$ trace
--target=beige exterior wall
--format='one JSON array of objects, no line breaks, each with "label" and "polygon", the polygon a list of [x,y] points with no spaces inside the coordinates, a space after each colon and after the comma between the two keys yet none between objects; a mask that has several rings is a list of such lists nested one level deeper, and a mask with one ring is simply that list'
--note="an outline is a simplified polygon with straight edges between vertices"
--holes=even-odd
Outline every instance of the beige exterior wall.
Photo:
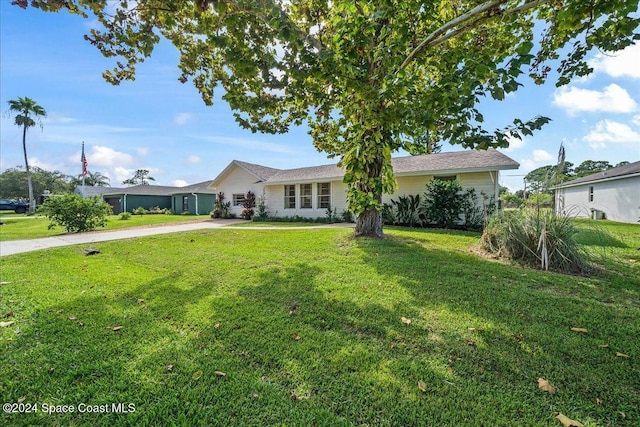
[{"label": "beige exterior wall", "polygon": [[[314,218],[325,217],[327,209],[319,207],[318,192],[318,183],[329,181],[321,181],[319,182],[311,182],[312,186],[312,208],[301,208],[301,202],[300,198],[301,194],[300,186],[305,183],[296,183],[290,185],[295,185],[296,194],[295,209],[285,209],[284,204],[285,196],[284,191],[285,185],[281,184],[275,185],[265,185],[266,203],[269,209],[270,215],[281,217],[299,216],[307,218]],[[340,215],[346,208],[346,199],[347,185],[339,181],[331,181],[331,195],[330,206]]]},{"label": "beige exterior wall", "polygon": [[[484,172],[464,173],[455,175],[457,180],[460,181],[464,189],[475,188],[480,204],[482,197],[481,192],[484,192],[489,198],[496,193],[495,197],[497,201],[496,187],[495,183],[498,178],[498,171]],[[383,203],[390,203],[390,199],[396,200],[399,196],[418,195],[422,196],[425,191],[425,186],[429,181],[433,179],[433,175],[421,175],[417,176],[405,176],[397,177],[398,188],[393,195],[383,195]]]}]

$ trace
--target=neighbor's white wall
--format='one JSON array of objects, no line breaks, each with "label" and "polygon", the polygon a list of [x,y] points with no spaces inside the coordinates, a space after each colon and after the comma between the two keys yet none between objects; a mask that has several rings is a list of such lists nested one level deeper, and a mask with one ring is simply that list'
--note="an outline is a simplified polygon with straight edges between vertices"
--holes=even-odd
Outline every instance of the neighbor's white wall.
[{"label": "neighbor's white wall", "polygon": [[216,191],[218,192],[223,191],[225,198],[224,202],[231,202],[232,204],[230,212],[240,215],[243,208],[242,206],[233,206],[233,194],[245,194],[249,191],[255,192],[257,204],[257,198],[261,196],[263,189],[263,183],[256,183],[257,178],[240,167],[235,167],[230,172],[217,186]]},{"label": "neighbor's white wall", "polygon": [[[640,218],[640,177],[630,177],[608,181],[591,183],[560,189],[557,193],[557,209],[560,214],[569,216],[584,217],[591,217],[593,209],[605,212],[605,218],[614,221],[628,223],[637,223]],[[589,201],[589,186],[594,186],[594,193],[593,202]]]}]

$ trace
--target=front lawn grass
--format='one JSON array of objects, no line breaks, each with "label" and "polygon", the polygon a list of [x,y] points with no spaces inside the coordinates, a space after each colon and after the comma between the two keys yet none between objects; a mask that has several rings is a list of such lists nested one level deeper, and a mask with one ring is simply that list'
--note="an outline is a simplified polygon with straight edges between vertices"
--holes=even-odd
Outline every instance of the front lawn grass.
[{"label": "front lawn grass", "polygon": [[[67,234],[63,227],[57,226],[48,230],[49,220],[45,217],[41,216],[29,217],[24,215],[21,217],[7,216],[0,217],[4,224],[0,226],[0,241],[20,240],[56,236]],[[118,215],[113,215],[109,216],[108,221],[105,227],[99,227],[93,231],[113,230],[130,227],[135,227],[189,221],[197,221],[210,218],[208,215],[193,216],[189,215],[163,215],[133,215],[127,220],[121,220]]]},{"label": "front lawn grass", "polygon": [[[554,418],[559,412],[588,426],[640,426],[640,256],[640,225],[614,229],[604,262],[609,269],[589,278],[537,271],[481,258],[468,249],[479,242],[479,234],[430,230],[386,229],[386,240],[352,239],[348,229],[265,230],[220,229],[93,244],[102,253],[84,257],[81,245],[3,257],[0,281],[0,321],[11,324],[0,329],[0,392],[4,401],[56,405],[134,403],[134,413],[0,414],[0,425],[282,425],[469,426],[562,425]],[[558,391],[553,395],[538,388],[538,377],[549,381]],[[594,245],[597,237],[585,229],[583,244]]]}]

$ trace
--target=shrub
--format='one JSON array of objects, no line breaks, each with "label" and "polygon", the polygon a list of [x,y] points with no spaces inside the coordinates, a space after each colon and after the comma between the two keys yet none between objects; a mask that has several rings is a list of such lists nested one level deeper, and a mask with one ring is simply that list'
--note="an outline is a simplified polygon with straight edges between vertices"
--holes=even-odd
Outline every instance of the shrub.
[{"label": "shrub", "polygon": [[127,212],[123,212],[119,215],[119,219],[122,220],[129,220],[131,217],[132,216],[131,213]]},{"label": "shrub", "polygon": [[503,212],[493,217],[484,231],[481,241],[485,249],[499,256],[523,263],[530,266],[536,266],[546,270],[553,270],[562,272],[577,273],[585,272],[589,270],[587,255],[575,239],[577,230],[572,219],[559,216],[549,209],[538,209],[525,208],[509,212]]},{"label": "shrub", "polygon": [[110,205],[97,196],[91,197],[86,199],[76,194],[68,193],[61,196],[49,198],[40,208],[39,212],[49,218],[50,222],[49,229],[58,225],[64,227],[67,232],[80,232],[89,231],[99,227],[103,227],[106,223],[108,216],[112,214],[112,209]]},{"label": "shrub", "polygon": [[338,218],[337,209],[335,208],[332,209],[331,206],[328,206],[325,212],[325,218],[327,223],[334,223],[339,221]]},{"label": "shrub", "polygon": [[343,222],[347,222],[349,223],[354,222],[353,217],[353,213],[346,209],[341,212],[340,216]]},{"label": "shrub", "polygon": [[460,221],[460,217],[463,212],[464,196],[462,186],[459,181],[455,180],[451,181],[447,180],[434,179],[426,184],[426,189],[421,207],[423,211],[424,221],[437,227],[446,228],[450,228]]},{"label": "shrub", "polygon": [[269,212],[266,203],[266,194],[264,190],[264,188],[262,194],[258,199],[257,206],[257,216],[261,219],[266,220],[269,216]]},{"label": "shrub", "polygon": [[245,195],[243,203],[243,209],[240,215],[246,219],[250,219],[254,214],[254,209],[256,205],[255,200],[256,200],[255,195],[252,191],[248,191]]},{"label": "shrub", "polygon": [[148,213],[148,212],[145,208],[141,207],[137,207],[139,208],[136,208],[132,211],[133,215],[144,215]]},{"label": "shrub", "polygon": [[230,211],[231,202],[224,203],[225,197],[223,192],[219,192],[216,196],[216,200],[214,203],[214,208],[211,214],[212,218],[230,218],[229,210]]},{"label": "shrub", "polygon": [[149,214],[154,214],[158,215],[171,214],[171,210],[166,208],[161,208],[157,206],[153,207],[147,211],[145,211]]}]

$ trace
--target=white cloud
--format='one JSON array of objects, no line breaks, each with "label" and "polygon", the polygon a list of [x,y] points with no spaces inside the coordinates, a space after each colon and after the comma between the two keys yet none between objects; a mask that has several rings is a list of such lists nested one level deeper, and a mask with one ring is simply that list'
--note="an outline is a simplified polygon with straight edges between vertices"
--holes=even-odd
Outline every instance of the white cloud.
[{"label": "white cloud", "polygon": [[513,150],[521,148],[525,146],[525,138],[522,134],[519,138],[516,138],[508,134],[507,139],[509,143],[509,147],[504,150],[509,151],[513,151]]},{"label": "white cloud", "polygon": [[614,78],[625,77],[637,78],[640,79],[640,53],[640,43],[635,43],[621,51],[613,53],[599,53],[588,63],[594,70],[594,72],[602,72]]},{"label": "white cloud", "polygon": [[138,155],[143,156],[145,156],[149,154],[150,150],[149,148],[145,147],[138,147],[136,151]]},{"label": "white cloud", "polygon": [[635,115],[631,120],[631,123],[637,126],[640,126],[640,113],[639,115]]},{"label": "white cloud", "polygon": [[569,115],[574,115],[579,111],[595,112],[630,113],[636,111],[638,106],[625,89],[614,83],[604,88],[602,92],[598,91],[578,88],[574,87],[557,89],[554,93],[553,105],[566,110]]},{"label": "white cloud", "polygon": [[188,123],[193,117],[192,113],[183,112],[178,114],[174,117],[174,124],[179,125],[184,125]]},{"label": "white cloud", "polygon": [[530,171],[542,166],[555,162],[555,157],[551,154],[545,150],[538,150],[533,151],[532,156],[533,154],[533,159],[526,159],[520,160],[523,171]]},{"label": "white cloud", "polygon": [[[133,157],[129,154],[117,151],[109,147],[103,146],[92,146],[90,151],[86,152],[87,161],[90,170],[96,170],[97,167],[121,167],[129,165],[133,163]],[[80,157],[80,153],[72,159],[79,162]]]},{"label": "white cloud", "polygon": [[293,154],[297,152],[284,144],[273,143],[250,139],[235,137],[212,136],[192,135],[190,137],[206,141],[215,144],[226,145],[231,146],[237,149],[241,149],[244,148],[256,151],[263,151],[276,153]]},{"label": "white cloud", "polygon": [[591,147],[595,149],[605,148],[608,143],[624,144],[629,143],[634,143],[640,146],[640,133],[634,130],[626,124],[609,120],[605,120],[597,123],[595,127],[586,135],[583,137],[583,141],[588,142]]},{"label": "white cloud", "polygon": [[170,185],[173,186],[179,187],[183,187],[188,185],[187,181],[181,180],[174,180],[170,182]]},{"label": "white cloud", "polygon": [[186,163],[195,164],[199,163],[201,162],[201,158],[199,156],[195,155],[191,155],[186,159]]}]

